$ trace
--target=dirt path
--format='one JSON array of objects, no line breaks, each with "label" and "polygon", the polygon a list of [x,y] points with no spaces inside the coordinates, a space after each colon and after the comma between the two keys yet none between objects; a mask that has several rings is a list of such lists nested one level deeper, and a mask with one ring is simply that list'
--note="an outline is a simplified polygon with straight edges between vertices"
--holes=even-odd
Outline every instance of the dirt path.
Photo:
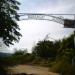
[{"label": "dirt path", "polygon": [[12,67],[8,68],[12,71],[10,72],[17,73],[25,73],[29,74],[42,75],[60,75],[55,73],[50,72],[48,68],[44,67],[35,66],[27,65],[19,65],[17,66]]}]

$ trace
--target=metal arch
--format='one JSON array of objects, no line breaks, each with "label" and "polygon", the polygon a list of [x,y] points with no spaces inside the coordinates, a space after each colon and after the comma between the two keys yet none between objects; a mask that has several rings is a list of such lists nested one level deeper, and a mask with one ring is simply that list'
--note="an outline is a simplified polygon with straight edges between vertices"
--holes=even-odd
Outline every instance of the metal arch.
[{"label": "metal arch", "polygon": [[19,13],[19,16],[24,16],[24,19],[20,19],[23,20],[45,20],[52,21],[62,24],[64,24],[64,19],[60,17],[56,17],[51,14],[41,14],[35,13],[37,14],[33,13],[35,14],[31,13]]},{"label": "metal arch", "polygon": [[[64,27],[73,28],[75,28],[75,20],[65,19],[63,17],[60,16],[62,15],[74,15],[75,17],[75,14],[47,14],[33,13],[19,13],[17,14],[21,17],[22,16],[24,16],[24,18],[19,20],[44,20],[53,21],[64,25]],[[59,16],[61,17],[57,17],[53,15],[61,15]]]}]

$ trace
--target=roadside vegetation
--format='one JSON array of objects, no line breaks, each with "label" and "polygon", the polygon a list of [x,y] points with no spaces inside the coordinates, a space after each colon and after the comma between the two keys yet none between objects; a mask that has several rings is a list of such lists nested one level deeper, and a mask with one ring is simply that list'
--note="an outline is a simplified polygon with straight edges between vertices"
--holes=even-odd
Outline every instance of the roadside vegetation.
[{"label": "roadside vegetation", "polygon": [[[38,42],[32,49],[32,53],[28,53],[27,50],[16,50],[15,53],[10,56],[2,57],[0,55],[0,75],[8,75],[7,73],[7,69],[10,65],[11,66],[22,64],[37,65],[43,66],[50,67],[50,71],[56,72],[61,74],[64,75],[75,75],[75,49],[74,44],[75,40],[74,39],[75,33],[74,33],[68,37],[63,39],[64,40],[53,41],[55,42],[48,40],[43,40]],[[19,31],[20,29],[16,21],[19,21],[19,16],[17,12],[19,9],[19,7],[20,3],[16,0],[1,0],[0,3],[0,38],[2,38],[4,44],[8,46],[9,48],[9,46],[14,44],[14,42],[18,42],[22,35],[21,34]],[[21,74],[24,75],[28,75],[26,74]],[[18,73],[17,75],[19,75]]]},{"label": "roadside vegetation", "polygon": [[48,40],[40,41],[32,48],[32,53],[28,53],[27,50],[23,50],[19,49],[21,50],[16,50],[15,53],[10,56],[6,57],[4,57],[0,58],[1,61],[4,66],[12,66],[21,64],[36,65],[48,67],[50,67],[50,71],[56,72],[64,75],[75,75],[75,57],[74,42],[74,34],[72,34],[68,37],[63,39],[64,40],[55,41],[53,42]]}]

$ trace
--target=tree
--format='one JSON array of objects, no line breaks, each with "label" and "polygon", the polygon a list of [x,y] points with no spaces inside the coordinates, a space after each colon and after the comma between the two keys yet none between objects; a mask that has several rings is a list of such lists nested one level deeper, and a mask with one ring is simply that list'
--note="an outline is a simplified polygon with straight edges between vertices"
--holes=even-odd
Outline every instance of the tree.
[{"label": "tree", "polygon": [[18,26],[16,21],[20,20],[19,19],[19,15],[17,14],[17,10],[19,10],[18,4],[19,6],[20,4],[18,1],[14,0],[1,0],[0,3],[0,38],[2,38],[4,43],[8,46],[11,44],[13,45],[13,42],[18,42],[21,36],[22,36],[19,31],[20,30],[19,26]]},{"label": "tree", "polygon": [[53,42],[49,41],[39,41],[35,47],[33,49],[32,53],[40,57],[45,58],[54,58],[56,56],[57,52],[57,51],[54,47],[54,46]]},{"label": "tree", "polygon": [[14,56],[19,55],[26,55],[28,53],[27,50],[28,49],[15,49],[15,53],[12,55],[16,55]]},{"label": "tree", "polygon": [[74,38],[75,34],[74,33],[67,38],[65,38],[63,39],[61,44],[60,45],[59,54],[61,54],[62,52],[62,55],[64,51],[65,53],[65,49],[74,49],[75,48],[74,43]]}]

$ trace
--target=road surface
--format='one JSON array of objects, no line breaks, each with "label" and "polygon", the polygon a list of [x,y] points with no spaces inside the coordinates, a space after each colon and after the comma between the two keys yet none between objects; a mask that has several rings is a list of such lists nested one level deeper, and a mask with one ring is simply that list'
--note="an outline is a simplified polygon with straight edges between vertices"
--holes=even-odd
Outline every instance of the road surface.
[{"label": "road surface", "polygon": [[42,75],[58,75],[60,74],[53,73],[49,71],[49,68],[45,67],[36,66],[26,65],[17,65],[19,66],[9,67],[9,71],[10,69],[11,73],[15,73],[13,74],[18,73],[25,73],[29,74]]}]

